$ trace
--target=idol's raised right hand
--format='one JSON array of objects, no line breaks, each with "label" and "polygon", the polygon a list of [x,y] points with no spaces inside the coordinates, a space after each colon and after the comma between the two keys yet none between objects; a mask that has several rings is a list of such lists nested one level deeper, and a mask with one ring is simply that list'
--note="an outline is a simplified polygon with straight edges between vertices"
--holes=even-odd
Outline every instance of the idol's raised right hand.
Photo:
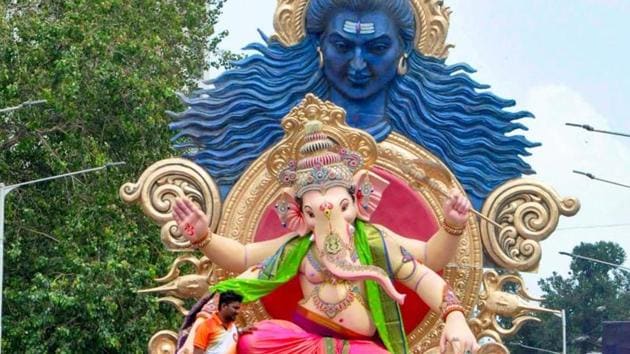
[{"label": "idol's raised right hand", "polygon": [[174,219],[178,225],[181,233],[192,243],[202,240],[208,233],[209,219],[202,210],[188,199],[184,198],[176,199],[172,214]]}]

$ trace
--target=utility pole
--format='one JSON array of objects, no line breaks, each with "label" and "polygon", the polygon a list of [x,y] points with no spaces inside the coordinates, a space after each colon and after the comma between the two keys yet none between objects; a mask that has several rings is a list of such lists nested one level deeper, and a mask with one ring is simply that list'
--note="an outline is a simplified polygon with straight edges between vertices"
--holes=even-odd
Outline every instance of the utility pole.
[{"label": "utility pole", "polygon": [[3,283],[4,249],[4,213],[6,196],[13,190],[23,186],[29,185],[52,180],[80,174],[84,174],[97,171],[108,168],[125,164],[125,162],[118,162],[114,163],[109,163],[99,167],[79,171],[48,177],[7,186],[3,183],[0,183],[0,354],[2,350],[2,311],[3,289]]}]

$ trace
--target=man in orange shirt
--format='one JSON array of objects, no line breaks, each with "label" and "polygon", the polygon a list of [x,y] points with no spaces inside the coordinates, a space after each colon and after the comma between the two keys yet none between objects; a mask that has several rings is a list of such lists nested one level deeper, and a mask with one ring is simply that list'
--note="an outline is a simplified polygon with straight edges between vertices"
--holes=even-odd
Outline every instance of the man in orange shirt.
[{"label": "man in orange shirt", "polygon": [[220,294],[218,311],[214,312],[210,317],[204,320],[195,331],[194,344],[194,354],[236,354],[238,338],[238,331],[234,322],[240,310],[241,304],[243,297],[231,291],[228,291]]}]

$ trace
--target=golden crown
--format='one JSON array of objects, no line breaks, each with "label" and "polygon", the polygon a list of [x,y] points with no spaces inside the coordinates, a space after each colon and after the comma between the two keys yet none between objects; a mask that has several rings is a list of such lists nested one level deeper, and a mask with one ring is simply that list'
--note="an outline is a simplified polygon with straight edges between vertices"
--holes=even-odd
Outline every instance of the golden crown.
[{"label": "golden crown", "polygon": [[312,94],[308,94],[305,99],[288,114],[282,121],[282,125],[285,131],[285,138],[273,148],[269,154],[267,161],[267,169],[278,181],[283,187],[294,187],[298,197],[311,190],[324,190],[334,186],[351,187],[354,173],[362,168],[368,168],[376,161],[377,153],[376,143],[368,133],[349,127],[345,122],[345,112],[330,102],[324,102]]}]

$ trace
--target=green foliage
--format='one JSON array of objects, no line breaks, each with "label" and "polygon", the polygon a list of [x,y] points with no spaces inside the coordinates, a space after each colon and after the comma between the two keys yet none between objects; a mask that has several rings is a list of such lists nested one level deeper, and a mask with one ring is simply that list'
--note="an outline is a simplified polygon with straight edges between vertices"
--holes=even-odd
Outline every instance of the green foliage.
[{"label": "green foliage", "polygon": [[13,191],[8,197],[6,207],[3,324],[2,352],[29,353],[146,352],[147,339],[159,329],[178,329],[180,317],[172,307],[157,304],[156,297],[135,294],[136,290],[152,286],[154,278],[164,274],[175,256],[165,252],[159,241],[159,229],[136,208],[125,205],[118,196],[118,188],[125,182],[135,180],[148,165],[173,154],[170,148],[167,109],[176,111],[182,108],[175,92],[192,86],[209,64],[218,65],[231,55],[218,50],[217,46],[225,34],[212,31],[225,0],[156,1],[86,0],[46,1],[3,1],[0,5],[0,108],[17,105],[30,99],[47,99],[47,104],[0,115],[0,182],[11,184],[102,165],[107,162],[126,161],[126,166],[83,176],[34,185]]},{"label": "green foliage", "polygon": [[[568,278],[564,278],[554,272],[553,276],[540,281],[539,284],[545,295],[542,306],[553,309],[565,309],[567,318],[567,344],[569,353],[584,353],[601,351],[602,321],[622,321],[630,319],[630,273],[609,266],[575,258],[571,264],[571,271]],[[531,323],[524,326],[515,338],[507,341],[517,342],[531,346],[560,352],[562,348],[562,326],[561,319],[552,315],[541,315],[542,323]],[[571,253],[622,265],[626,259],[625,251],[617,243],[601,241],[594,244],[582,243],[574,248]],[[512,353],[527,353],[527,350],[512,346]]]}]

